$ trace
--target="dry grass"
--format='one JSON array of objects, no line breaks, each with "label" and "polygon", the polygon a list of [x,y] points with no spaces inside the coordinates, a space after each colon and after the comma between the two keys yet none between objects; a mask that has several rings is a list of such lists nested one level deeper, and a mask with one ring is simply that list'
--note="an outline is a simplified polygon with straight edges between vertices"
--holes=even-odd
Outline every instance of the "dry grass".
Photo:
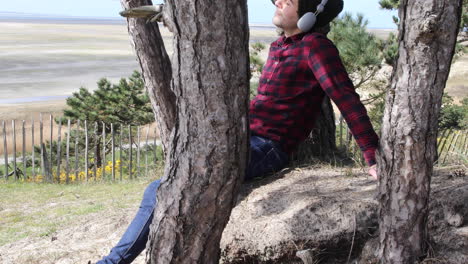
[{"label": "dry grass", "polygon": [[447,83],[446,88],[446,92],[455,99],[455,102],[459,102],[463,98],[468,96],[468,54],[466,54],[459,58],[453,63]]},{"label": "dry grass", "polygon": [[[112,183],[106,182],[67,185],[47,184],[0,182],[0,199],[2,203],[0,207],[0,263],[68,263],[86,263],[90,260],[96,261],[108,253],[110,248],[115,245],[122,235],[138,208],[143,192],[148,185],[162,174],[161,169],[153,172],[153,177],[139,178],[135,180]],[[145,263],[143,253],[134,263]],[[18,251],[15,247],[22,248]]]}]

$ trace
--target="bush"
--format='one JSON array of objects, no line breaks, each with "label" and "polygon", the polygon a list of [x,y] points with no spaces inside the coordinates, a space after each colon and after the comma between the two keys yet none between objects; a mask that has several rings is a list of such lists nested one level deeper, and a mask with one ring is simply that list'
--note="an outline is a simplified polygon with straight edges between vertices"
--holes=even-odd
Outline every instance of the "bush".
[{"label": "bush", "polygon": [[[81,88],[66,100],[68,108],[64,110],[64,119],[69,118],[74,123],[78,120],[87,120],[89,124],[93,124],[94,122],[110,124],[110,123],[128,125],[142,125],[154,122],[154,115],[151,106],[149,97],[145,89],[143,79],[140,73],[136,71],[127,79],[122,78],[118,84],[113,84],[105,78],[98,81],[98,87],[94,92],[90,92],[85,88]],[[100,126],[98,131],[103,131]],[[108,133],[110,128],[106,127]]]},{"label": "bush", "polygon": [[377,72],[381,67],[382,57],[379,42],[375,36],[367,31],[368,22],[362,14],[358,14],[354,18],[350,13],[346,13],[342,16],[334,20],[331,26],[331,30],[328,36],[335,44],[339,52],[343,63],[356,89],[363,86],[367,86],[376,79]]},{"label": "bush", "polygon": [[468,97],[466,97],[461,101],[461,105],[453,104],[453,98],[446,93],[444,93],[442,100],[441,110],[439,116],[439,129],[468,129]]}]

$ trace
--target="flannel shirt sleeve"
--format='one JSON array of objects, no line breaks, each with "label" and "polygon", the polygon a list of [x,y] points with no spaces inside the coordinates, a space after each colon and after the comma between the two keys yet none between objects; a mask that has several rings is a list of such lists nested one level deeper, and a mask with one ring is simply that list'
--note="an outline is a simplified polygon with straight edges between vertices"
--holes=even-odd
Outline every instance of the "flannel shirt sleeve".
[{"label": "flannel shirt sleeve", "polygon": [[364,106],[360,100],[359,96],[355,91],[354,85],[352,83],[339,56],[336,46],[328,39],[324,35],[318,34],[314,34],[310,36],[310,50],[308,58],[308,62],[309,66],[321,87],[331,100],[336,104],[347,123],[350,130],[359,146],[368,165],[371,166],[376,163],[375,154],[378,144],[378,137],[373,128]]}]

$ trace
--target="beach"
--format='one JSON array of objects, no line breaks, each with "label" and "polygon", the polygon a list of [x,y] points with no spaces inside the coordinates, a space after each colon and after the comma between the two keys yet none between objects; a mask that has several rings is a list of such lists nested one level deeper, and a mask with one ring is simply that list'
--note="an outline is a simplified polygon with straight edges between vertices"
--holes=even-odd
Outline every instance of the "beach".
[{"label": "beach", "polygon": [[92,90],[97,87],[96,82],[101,78],[107,78],[113,81],[129,76],[138,66],[133,53],[125,25],[58,24],[26,23],[3,22],[0,26],[0,57],[2,62],[0,66],[0,78],[1,88],[0,99],[2,104],[8,103],[8,100],[27,97],[32,99],[36,97],[46,97],[63,96],[62,100],[83,86]]},{"label": "beach", "polygon": [[[0,69],[0,114],[1,120],[28,120],[38,117],[40,113],[58,115],[66,105],[64,100],[82,86],[91,90],[97,89],[97,81],[104,77],[115,83],[121,78],[130,76],[133,71],[139,69],[125,23],[112,21],[78,21],[37,19],[31,20],[0,20],[0,56],[1,60]],[[468,80],[468,56],[464,55],[453,65],[446,91],[453,96],[460,98],[468,94],[466,87]],[[266,44],[267,48],[260,54],[266,60],[268,45],[278,37],[274,27],[262,25],[252,25],[250,32],[250,43],[259,42]],[[161,32],[168,54],[172,55],[172,35],[166,28],[161,27]],[[392,30],[380,29],[370,29],[371,32],[382,38],[388,35]]]}]

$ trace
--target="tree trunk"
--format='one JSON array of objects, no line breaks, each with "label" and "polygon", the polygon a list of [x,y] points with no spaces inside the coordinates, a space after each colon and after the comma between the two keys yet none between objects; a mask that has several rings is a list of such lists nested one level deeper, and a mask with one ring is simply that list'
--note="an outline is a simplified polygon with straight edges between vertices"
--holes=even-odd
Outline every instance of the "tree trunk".
[{"label": "tree trunk", "polygon": [[293,160],[300,164],[309,163],[315,159],[326,159],[330,157],[336,149],[336,138],[335,134],[336,128],[333,108],[329,98],[325,97],[322,103],[320,116],[319,114],[314,128],[307,139],[299,145],[298,149],[294,155]]},{"label": "tree trunk", "polygon": [[[227,222],[246,167],[248,138],[248,107],[249,77],[247,8],[246,0],[236,1],[220,0],[215,2],[206,0],[167,0],[164,9],[164,16],[169,27],[174,33],[174,55],[172,59],[172,79],[168,81],[170,64],[166,60],[161,38],[156,24],[145,24],[144,21],[129,19],[129,30],[134,39],[136,49],[148,88],[154,87],[152,101],[159,122],[164,121],[166,139],[172,123],[172,132],[167,145],[168,149],[164,176],[157,195],[158,203],[151,228],[147,254],[147,263],[217,263],[219,258],[219,243],[222,232]],[[121,0],[126,8],[149,3],[139,0]],[[172,91],[168,89],[171,83]]]},{"label": "tree trunk", "polygon": [[[155,118],[160,134],[163,150],[167,151],[170,133],[176,121],[176,98],[171,88],[171,80],[172,74],[169,57],[165,49],[164,43],[157,23],[147,23],[145,19],[128,19],[128,29],[142,71],[142,75],[149,95]],[[122,6],[125,9],[133,8],[145,5],[152,5],[151,0],[121,0]]]},{"label": "tree trunk", "polygon": [[431,176],[436,149],[437,119],[439,113],[443,91],[451,65],[460,18],[462,0],[402,0],[399,12],[400,17],[399,56],[392,77],[392,84],[387,96],[378,161],[380,201],[380,253],[381,263],[413,263],[424,257],[428,238],[426,223],[427,219]]}]

